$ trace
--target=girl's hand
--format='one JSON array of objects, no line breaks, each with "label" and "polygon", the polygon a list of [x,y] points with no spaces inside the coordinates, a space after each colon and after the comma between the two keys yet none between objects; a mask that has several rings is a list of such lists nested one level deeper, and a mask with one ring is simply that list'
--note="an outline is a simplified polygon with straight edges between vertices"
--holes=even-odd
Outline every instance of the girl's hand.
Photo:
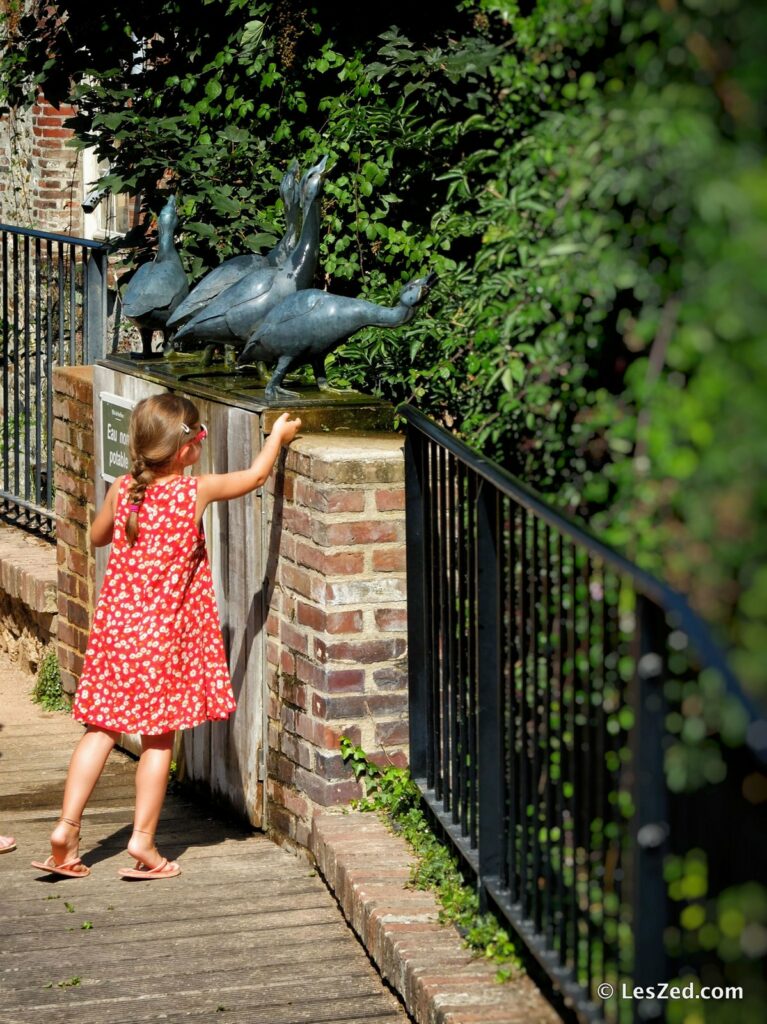
[{"label": "girl's hand", "polygon": [[275,422],[272,429],[272,433],[277,434],[282,445],[287,445],[291,443],[300,429],[302,422],[300,418],[290,419],[289,413],[282,413]]},{"label": "girl's hand", "polygon": [[105,497],[104,502],[95,517],[91,526],[91,541],[95,547],[102,547],[112,542],[117,501],[120,485],[125,476],[120,476],[111,485]]},{"label": "girl's hand", "polygon": [[264,485],[271,472],[278,457],[282,446],[287,445],[293,440],[301,426],[301,420],[297,418],[291,420],[289,414],[285,413],[276,420],[268,437],[263,446],[254,459],[249,469],[218,474],[201,475],[198,479],[196,518],[198,526],[205,508],[210,501],[229,500],[242,496]]}]

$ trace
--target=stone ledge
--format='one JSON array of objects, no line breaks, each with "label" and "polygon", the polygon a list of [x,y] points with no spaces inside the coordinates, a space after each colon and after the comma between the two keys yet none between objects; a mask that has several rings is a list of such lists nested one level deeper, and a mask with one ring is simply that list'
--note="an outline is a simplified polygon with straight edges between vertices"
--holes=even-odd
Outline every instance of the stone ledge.
[{"label": "stone ledge", "polygon": [[11,526],[3,525],[0,529],[0,586],[9,597],[20,600],[34,612],[54,614],[57,610],[57,566],[55,545]]},{"label": "stone ledge", "polygon": [[56,638],[58,604],[56,547],[50,543],[15,527],[2,524],[0,528],[0,649],[7,651],[12,659],[22,670],[35,673],[44,649]]},{"label": "stone ledge", "polygon": [[300,476],[312,479],[320,491],[326,485],[381,484],[402,483],[404,479],[404,439],[402,435],[381,433],[350,437],[333,435],[332,450],[326,436],[311,434],[300,435],[291,445],[286,456],[285,467]]},{"label": "stone ledge", "polygon": [[439,924],[439,907],[433,894],[407,888],[413,854],[404,839],[389,832],[380,820],[370,813],[353,812],[346,814],[340,812],[320,814],[313,819],[310,848],[321,874],[336,897],[343,912],[382,975],[397,992],[416,1024],[475,1024],[480,1021],[496,1024],[555,1024],[561,1019],[526,974],[502,985],[495,981],[495,966],[470,954],[453,925]]}]

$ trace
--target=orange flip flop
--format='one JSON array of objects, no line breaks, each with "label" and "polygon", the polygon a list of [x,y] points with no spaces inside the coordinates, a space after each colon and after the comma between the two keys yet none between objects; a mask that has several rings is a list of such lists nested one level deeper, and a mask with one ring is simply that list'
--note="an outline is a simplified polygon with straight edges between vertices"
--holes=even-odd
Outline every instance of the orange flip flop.
[{"label": "orange flip flop", "polygon": [[[90,873],[90,869],[84,865],[79,857],[61,864],[57,864],[51,854],[45,862],[31,862],[31,866],[48,873],[60,875],[66,877],[87,877]],[[75,870],[79,865],[83,870]]]},{"label": "orange flip flop", "polygon": [[119,876],[128,880],[152,880],[175,877],[181,873],[181,866],[176,862],[169,862],[166,858],[162,858],[161,862],[153,868],[150,868],[137,859],[135,869],[124,868],[119,870]]}]

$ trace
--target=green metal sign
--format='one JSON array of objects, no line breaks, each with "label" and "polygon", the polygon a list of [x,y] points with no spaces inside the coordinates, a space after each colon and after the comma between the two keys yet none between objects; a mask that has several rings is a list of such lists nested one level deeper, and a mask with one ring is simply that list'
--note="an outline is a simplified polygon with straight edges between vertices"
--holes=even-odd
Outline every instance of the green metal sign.
[{"label": "green metal sign", "polygon": [[99,396],[101,405],[101,444],[102,464],[101,477],[108,482],[112,482],[119,476],[128,472],[130,468],[129,443],[129,421],[135,402],[124,397],[102,392]]}]

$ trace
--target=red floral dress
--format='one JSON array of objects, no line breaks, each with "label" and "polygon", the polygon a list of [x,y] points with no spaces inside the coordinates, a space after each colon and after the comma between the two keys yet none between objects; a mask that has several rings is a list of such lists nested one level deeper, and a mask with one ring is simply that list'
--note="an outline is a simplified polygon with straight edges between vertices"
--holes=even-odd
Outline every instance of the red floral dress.
[{"label": "red floral dress", "polygon": [[156,735],[228,717],[236,708],[228,669],[204,538],[195,523],[197,477],[181,476],[148,486],[139,513],[139,538],[131,548],[125,536],[131,478],[127,475],[120,482],[115,515],[112,549],[95,613],[82,673],[75,698],[73,714],[76,720],[123,732]]}]

